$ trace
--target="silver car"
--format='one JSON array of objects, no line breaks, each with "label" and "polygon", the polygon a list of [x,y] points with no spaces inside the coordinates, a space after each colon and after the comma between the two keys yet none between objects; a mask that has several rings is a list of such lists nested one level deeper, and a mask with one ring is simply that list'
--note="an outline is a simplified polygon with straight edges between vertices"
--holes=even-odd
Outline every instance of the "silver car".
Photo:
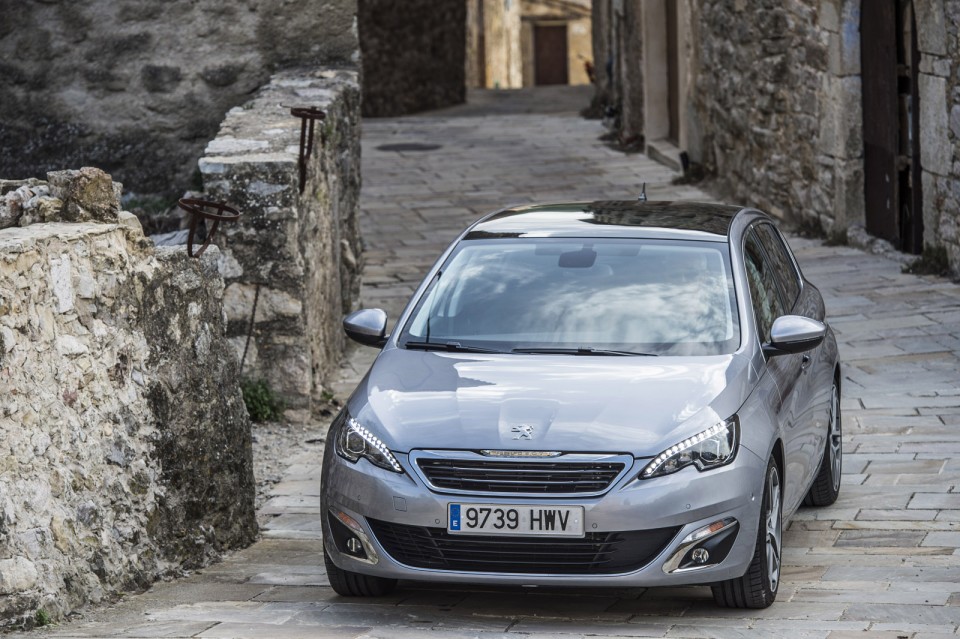
[{"label": "silver car", "polygon": [[779,587],[784,522],[800,505],[825,506],[836,501],[841,479],[840,371],[835,337],[825,322],[823,297],[805,278],[772,220],[758,210],[710,204],[600,201],[512,208],[491,214],[469,227],[437,260],[388,337],[386,313],[377,309],[360,310],[343,320],[349,337],[383,350],[330,429],[323,463],[322,518],[326,565],[332,587],[343,596],[373,596],[388,593],[399,579],[462,583],[588,586],[669,586],[709,583],[718,605],[761,609],[773,603]]}]

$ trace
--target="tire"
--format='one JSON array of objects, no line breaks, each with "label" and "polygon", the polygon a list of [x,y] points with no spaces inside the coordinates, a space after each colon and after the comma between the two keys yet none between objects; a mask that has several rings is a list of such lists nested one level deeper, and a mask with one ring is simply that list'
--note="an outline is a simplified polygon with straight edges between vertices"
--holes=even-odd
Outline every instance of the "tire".
[{"label": "tire", "polygon": [[825,448],[821,464],[817,475],[804,499],[803,505],[821,507],[832,505],[838,497],[841,482],[842,462],[842,422],[838,387],[835,382],[832,388],[831,406],[828,422],[828,435],[826,439]]},{"label": "tire", "polygon": [[780,581],[782,529],[782,496],[780,471],[772,458],[767,467],[757,539],[752,560],[743,576],[718,583],[711,586],[715,602],[722,607],[759,609],[768,607],[775,601]]},{"label": "tire", "polygon": [[392,592],[398,583],[396,579],[385,578],[360,574],[344,570],[336,566],[324,549],[324,561],[329,582],[334,591],[341,596],[352,597],[377,597],[384,596]]}]

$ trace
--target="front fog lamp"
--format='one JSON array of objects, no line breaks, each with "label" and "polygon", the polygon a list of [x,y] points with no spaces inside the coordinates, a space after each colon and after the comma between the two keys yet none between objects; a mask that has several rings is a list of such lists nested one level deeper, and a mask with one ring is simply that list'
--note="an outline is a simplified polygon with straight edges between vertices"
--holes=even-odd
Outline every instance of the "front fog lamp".
[{"label": "front fog lamp", "polygon": [[724,465],[732,461],[735,457],[739,441],[739,421],[734,417],[711,427],[693,436],[686,439],[662,452],[647,465],[640,474],[640,478],[645,479],[669,474],[691,465],[702,471]]},{"label": "front fog lamp", "polygon": [[361,425],[354,418],[350,417],[341,426],[335,441],[335,449],[338,454],[349,461],[355,463],[362,457],[379,467],[402,474],[403,469],[392,453],[382,441]]}]

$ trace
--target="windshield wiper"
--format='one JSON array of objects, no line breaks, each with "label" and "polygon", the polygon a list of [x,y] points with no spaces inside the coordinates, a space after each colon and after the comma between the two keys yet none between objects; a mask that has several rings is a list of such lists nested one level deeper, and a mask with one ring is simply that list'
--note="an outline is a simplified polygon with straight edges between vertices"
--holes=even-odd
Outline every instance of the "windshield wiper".
[{"label": "windshield wiper", "polygon": [[481,347],[465,345],[454,341],[443,342],[413,341],[409,341],[403,344],[403,348],[437,351],[463,352],[486,353],[503,353],[503,351]]},{"label": "windshield wiper", "polygon": [[550,347],[544,347],[540,348],[534,347],[528,348],[523,347],[511,349],[513,353],[536,354],[560,354],[583,355],[622,356],[647,356],[654,357],[659,354],[632,351],[620,350],[600,349],[589,347],[568,348]]}]

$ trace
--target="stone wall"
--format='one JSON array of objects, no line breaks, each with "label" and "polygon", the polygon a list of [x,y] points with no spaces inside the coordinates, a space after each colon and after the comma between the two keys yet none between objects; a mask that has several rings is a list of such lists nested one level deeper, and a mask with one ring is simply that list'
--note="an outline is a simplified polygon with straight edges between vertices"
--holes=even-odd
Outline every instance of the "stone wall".
[{"label": "stone wall", "polygon": [[787,221],[817,227],[828,233],[864,222],[862,107],[860,71],[859,3],[836,0],[800,0],[790,3],[768,2],[757,12],[753,7],[705,0],[694,4],[692,66],[698,70],[691,80],[691,116],[697,123],[696,159],[719,178],[720,187],[732,201],[755,205]]},{"label": "stone wall", "polygon": [[[678,0],[688,44],[680,54],[681,96],[680,148],[714,175],[722,196],[738,203],[757,206],[783,219],[841,237],[849,227],[863,227],[865,220],[863,89],[861,59],[861,0]],[[919,119],[923,234],[923,245],[945,249],[952,269],[960,274],[960,79],[960,0],[913,0],[919,52],[918,107],[913,115]],[[633,88],[655,80],[641,77],[644,63],[641,38],[618,40],[617,34],[649,34],[651,26],[642,20],[665,0],[599,0],[594,5],[596,55],[609,54],[613,74],[600,76],[596,101],[612,105],[618,115],[621,138],[637,134],[656,139],[641,111],[650,107],[634,97]],[[640,15],[641,24],[631,24],[631,16]],[[887,96],[896,109],[897,95]],[[861,237],[861,228],[849,237]]]},{"label": "stone wall", "polygon": [[142,0],[73,2],[65,0],[6,2],[0,24],[0,176],[23,178],[70,166],[95,165],[113,173],[130,191],[179,193],[190,186],[198,158],[228,109],[246,100],[280,65],[354,61],[358,47],[355,22],[356,0],[291,0],[280,3],[261,0],[232,3],[219,0]]},{"label": "stone wall", "polygon": [[718,176],[733,202],[755,205],[777,216],[794,215],[815,217],[832,211],[834,164],[821,147],[837,144],[833,139],[821,141],[821,125],[835,124],[822,112],[824,81],[828,72],[828,32],[818,21],[818,0],[797,0],[786,4],[778,0],[758,0],[753,3],[701,0],[693,36],[698,45],[699,68],[692,99],[694,109],[701,119],[703,164]]},{"label": "stone wall", "polygon": [[960,76],[960,0],[917,0],[916,5],[920,58],[920,143],[922,174],[924,245],[944,247],[954,274],[960,274]]},{"label": "stone wall", "polygon": [[370,117],[395,116],[454,105],[465,102],[465,86],[466,6],[464,0],[358,0],[359,39],[363,68],[363,115]]},{"label": "stone wall", "polygon": [[[225,306],[229,335],[239,360],[247,350],[242,373],[247,378],[262,379],[284,398],[290,418],[305,418],[333,369],[338,366],[344,341],[340,321],[358,299],[361,250],[358,220],[360,176],[360,94],[355,70],[301,71],[280,72],[244,106],[232,109],[199,164],[208,197],[235,205],[243,214],[239,223],[221,227],[226,247],[222,254],[221,270],[226,281]],[[290,106],[316,106],[326,111],[326,119],[316,123],[314,145],[303,193],[300,189],[298,161],[301,122],[290,115]]]},{"label": "stone wall", "polygon": [[0,628],[29,623],[40,608],[55,620],[84,604],[145,587],[165,572],[205,565],[222,550],[249,544],[256,535],[250,429],[238,384],[237,366],[226,340],[221,300],[223,288],[215,247],[198,260],[188,258],[183,249],[154,249],[132,214],[120,212],[119,187],[97,169],[51,174],[48,181],[0,182]]}]

